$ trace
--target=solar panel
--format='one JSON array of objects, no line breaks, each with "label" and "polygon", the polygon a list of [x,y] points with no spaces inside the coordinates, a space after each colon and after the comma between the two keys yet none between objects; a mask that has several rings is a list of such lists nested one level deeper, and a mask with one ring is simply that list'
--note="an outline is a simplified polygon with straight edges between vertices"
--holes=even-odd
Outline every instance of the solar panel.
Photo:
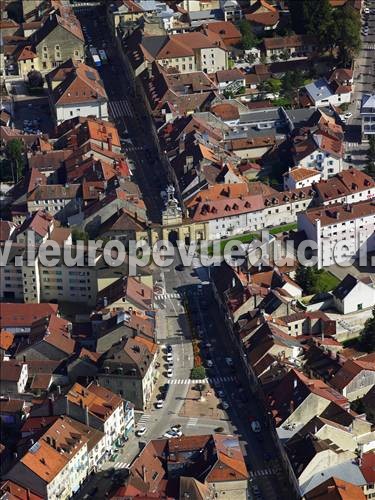
[{"label": "solar panel", "polygon": [[40,448],[40,444],[41,443],[37,442],[32,445],[32,447],[28,450],[32,453],[36,453]]},{"label": "solar panel", "polygon": [[86,74],[86,76],[90,79],[94,81],[96,81],[96,78],[94,73],[90,71],[87,71]]}]

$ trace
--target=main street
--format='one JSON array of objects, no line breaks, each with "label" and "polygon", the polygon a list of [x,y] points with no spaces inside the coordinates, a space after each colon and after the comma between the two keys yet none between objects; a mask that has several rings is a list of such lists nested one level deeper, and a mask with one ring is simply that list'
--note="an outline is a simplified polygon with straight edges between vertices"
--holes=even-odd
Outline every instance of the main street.
[{"label": "main street", "polygon": [[[360,114],[361,102],[363,94],[374,92],[375,88],[375,0],[367,0],[366,5],[370,9],[370,13],[367,17],[363,14],[361,19],[362,25],[361,37],[362,47],[359,55],[355,58],[354,65],[354,89],[352,101],[348,108],[348,112],[352,113],[352,117],[348,120],[345,137],[346,145],[346,163],[361,169],[365,165],[367,147],[366,143],[361,144],[361,119]],[[366,22],[369,27],[368,35],[365,35],[364,28]]]},{"label": "main street", "polygon": [[[161,371],[153,398],[143,414],[137,414],[137,426],[144,425],[147,430],[141,438],[132,435],[115,460],[107,463],[104,471],[98,474],[83,487],[77,497],[81,498],[94,488],[98,488],[94,498],[102,498],[111,485],[110,470],[126,471],[138,453],[142,442],[161,437],[173,424],[179,424],[186,435],[211,433],[220,426],[224,432],[238,434],[246,459],[251,479],[258,484],[263,498],[269,500],[293,497],[289,491],[287,481],[281,470],[279,456],[264,417],[265,413],[262,402],[251,393],[240,373],[235,373],[225,364],[225,357],[232,356],[237,366],[236,354],[223,324],[217,306],[212,300],[211,286],[208,282],[207,270],[199,267],[196,258],[193,265],[183,268],[177,259],[169,269],[155,270],[154,279],[161,292],[156,296],[157,320],[157,340],[160,346]],[[150,220],[159,223],[163,204],[159,192],[167,185],[167,177],[158,156],[153,132],[145,108],[140,101],[132,77],[123,62],[105,23],[97,21],[85,11],[80,9],[77,13],[83,26],[87,44],[106,50],[110,63],[101,67],[99,71],[107,92],[111,117],[117,125],[125,151],[134,166],[134,178],[139,185],[147,207]],[[209,379],[204,382],[216,405],[220,407],[224,398],[229,407],[219,420],[212,415],[217,412],[216,406],[211,408],[212,412],[197,416],[181,414],[191,385],[190,372],[194,362],[191,339],[191,321],[201,324],[202,342],[211,346],[205,350],[205,363],[209,358],[213,365],[209,370]],[[165,379],[164,369],[166,344],[172,345],[174,366],[172,379]],[[160,387],[166,383],[170,384],[163,409],[156,409],[154,403]],[[251,431],[250,419],[259,420],[263,429],[259,434]],[[105,18],[103,13],[94,15],[97,20]],[[191,315],[189,319],[185,307],[187,302]]]}]

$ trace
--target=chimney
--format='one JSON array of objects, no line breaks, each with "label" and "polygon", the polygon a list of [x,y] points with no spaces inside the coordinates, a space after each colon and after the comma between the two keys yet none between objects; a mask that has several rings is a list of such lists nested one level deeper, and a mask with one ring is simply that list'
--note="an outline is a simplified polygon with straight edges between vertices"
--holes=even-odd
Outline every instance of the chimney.
[{"label": "chimney", "polygon": [[88,407],[86,404],[85,409],[85,423],[88,427],[89,425],[89,414]]},{"label": "chimney", "polygon": [[112,136],[108,136],[107,143],[109,152],[110,151],[112,151]]},{"label": "chimney", "polygon": [[146,484],[146,475],[147,469],[144,464],[143,466],[142,464],[142,472],[143,480]]}]

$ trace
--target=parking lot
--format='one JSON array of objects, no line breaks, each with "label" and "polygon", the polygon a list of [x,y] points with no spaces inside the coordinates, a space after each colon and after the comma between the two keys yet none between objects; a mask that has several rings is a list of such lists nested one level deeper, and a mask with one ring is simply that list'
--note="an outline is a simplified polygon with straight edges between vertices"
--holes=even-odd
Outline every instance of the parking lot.
[{"label": "parking lot", "polygon": [[39,133],[37,132],[52,134],[54,130],[54,125],[48,101],[48,97],[42,97],[28,98],[16,100],[15,104],[14,125],[17,128],[29,133]]}]

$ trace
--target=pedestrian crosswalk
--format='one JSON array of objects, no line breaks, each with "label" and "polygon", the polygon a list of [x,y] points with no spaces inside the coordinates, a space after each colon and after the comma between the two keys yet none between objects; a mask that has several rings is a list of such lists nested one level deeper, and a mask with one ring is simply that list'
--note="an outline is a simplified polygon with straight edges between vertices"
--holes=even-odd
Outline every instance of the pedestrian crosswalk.
[{"label": "pedestrian crosswalk", "polygon": [[236,380],[235,376],[226,376],[222,377],[206,378],[201,380],[181,379],[173,379],[168,382],[172,385],[188,385],[192,384],[193,385],[199,383],[211,384],[215,384],[225,382],[231,382]]},{"label": "pedestrian crosswalk", "polygon": [[114,463],[114,468],[117,469],[126,469],[130,467],[130,463],[121,461]]},{"label": "pedestrian crosswalk", "polygon": [[198,418],[189,418],[186,425],[189,427],[193,427],[197,425],[198,421]]},{"label": "pedestrian crosswalk", "polygon": [[128,100],[121,99],[123,100],[111,101],[110,101],[108,105],[109,107],[109,112],[112,117],[113,118],[128,117],[132,117],[134,116],[134,112],[132,111],[131,107],[127,101]]},{"label": "pedestrian crosswalk", "polygon": [[180,294],[176,293],[163,293],[159,294],[155,294],[155,298],[158,299],[163,299],[165,300],[166,298],[173,299],[177,299],[181,298]]},{"label": "pedestrian crosswalk", "polygon": [[151,415],[149,414],[144,413],[138,422],[137,425],[140,426],[144,425],[145,426],[150,418],[151,418]]},{"label": "pedestrian crosswalk", "polygon": [[250,477],[253,478],[258,478],[264,476],[274,475],[278,474],[279,471],[280,473],[280,469],[276,467],[271,468],[259,469],[254,471],[250,471]]}]

